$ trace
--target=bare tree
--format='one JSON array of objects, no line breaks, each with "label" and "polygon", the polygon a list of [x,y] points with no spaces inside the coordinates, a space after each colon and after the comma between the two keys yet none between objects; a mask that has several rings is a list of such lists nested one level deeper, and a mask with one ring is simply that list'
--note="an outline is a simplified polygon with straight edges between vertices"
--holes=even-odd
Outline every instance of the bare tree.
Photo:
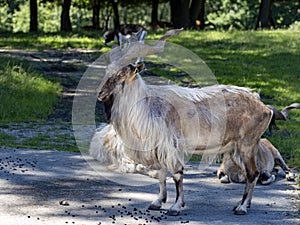
[{"label": "bare tree", "polygon": [[186,0],[172,0],[170,1],[171,5],[171,20],[174,26],[174,28],[187,28],[190,26],[189,13],[189,7],[190,1]]},{"label": "bare tree", "polygon": [[152,0],[152,8],[151,19],[151,23],[154,24],[152,25],[157,24],[158,20],[158,6],[159,0]]},{"label": "bare tree", "polygon": [[199,27],[199,29],[203,30],[205,26],[205,20],[204,16],[205,10],[205,0],[192,0],[190,6],[189,15],[190,13],[190,26],[194,28],[197,27]]},{"label": "bare tree", "polygon": [[194,28],[199,27],[200,29],[204,29],[205,25],[205,0],[170,0],[171,8],[171,21],[173,24],[175,28],[182,28],[180,27],[189,28]]},{"label": "bare tree", "polygon": [[113,11],[114,15],[113,17],[114,25],[115,29],[119,27],[120,25],[119,13],[118,8],[118,0],[111,0]]},{"label": "bare tree", "polygon": [[30,0],[30,30],[28,31],[33,32],[37,32],[38,30],[38,11],[37,0]]},{"label": "bare tree", "polygon": [[93,28],[95,29],[99,29],[100,27],[99,17],[100,13],[100,1],[102,0],[92,0],[92,4],[93,14],[92,18]]},{"label": "bare tree", "polygon": [[64,0],[62,7],[61,20],[61,31],[65,31],[67,32],[72,31],[72,27],[70,17],[70,13],[71,1],[73,0]]},{"label": "bare tree", "polygon": [[260,4],[258,17],[255,29],[257,29],[260,27],[264,29],[270,29],[271,27],[275,28],[275,22],[272,16],[272,5],[274,1],[275,0],[261,0]]}]

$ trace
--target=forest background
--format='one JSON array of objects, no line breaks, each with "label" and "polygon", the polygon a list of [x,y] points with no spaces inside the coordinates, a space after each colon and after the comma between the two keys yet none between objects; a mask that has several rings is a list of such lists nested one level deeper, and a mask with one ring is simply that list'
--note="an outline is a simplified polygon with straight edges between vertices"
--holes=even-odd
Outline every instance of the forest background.
[{"label": "forest background", "polygon": [[37,31],[42,32],[75,31],[97,29],[104,31],[116,27],[120,24],[138,23],[152,28],[173,26],[177,28],[182,27],[189,29],[199,29],[230,30],[235,29],[244,30],[264,28],[280,28],[299,27],[300,13],[300,1],[298,0],[196,0],[84,0],[0,0],[0,31],[19,32]]}]

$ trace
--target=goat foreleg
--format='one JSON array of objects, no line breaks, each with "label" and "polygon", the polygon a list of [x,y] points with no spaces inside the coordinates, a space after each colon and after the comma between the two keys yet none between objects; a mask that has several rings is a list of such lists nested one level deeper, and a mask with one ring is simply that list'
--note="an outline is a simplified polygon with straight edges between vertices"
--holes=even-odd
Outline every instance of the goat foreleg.
[{"label": "goat foreleg", "polygon": [[159,179],[159,185],[160,191],[157,199],[151,203],[151,204],[148,208],[148,209],[153,210],[159,210],[161,207],[163,202],[164,203],[165,203],[167,199],[166,181],[167,174],[167,170],[165,169],[160,169],[156,175],[155,174],[155,178]]}]

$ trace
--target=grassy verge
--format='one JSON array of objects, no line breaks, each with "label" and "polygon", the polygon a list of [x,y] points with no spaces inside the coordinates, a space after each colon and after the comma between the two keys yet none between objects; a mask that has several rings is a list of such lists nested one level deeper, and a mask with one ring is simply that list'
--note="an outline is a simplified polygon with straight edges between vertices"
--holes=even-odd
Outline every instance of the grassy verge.
[{"label": "grassy verge", "polygon": [[45,34],[41,33],[40,35],[39,33],[33,34],[21,33],[13,34],[9,33],[5,33],[1,34],[0,39],[0,47],[5,48],[18,48],[30,50],[35,50],[40,51],[51,48],[53,49],[74,48],[102,49],[105,51],[111,50],[105,46],[103,37],[103,33],[99,31],[100,32],[94,32],[72,33]]},{"label": "grassy verge", "polygon": [[48,119],[46,118],[52,111],[54,105],[61,90],[60,84],[51,82],[45,79],[37,72],[31,69],[26,65],[18,61],[5,58],[0,58],[0,109],[0,121],[19,122],[35,121]]},{"label": "grassy verge", "polygon": [[8,122],[0,122],[0,146],[10,147],[25,148],[35,149],[52,150],[78,151],[75,140],[72,130],[71,124],[67,123],[59,122],[48,122],[43,122],[14,123]]},{"label": "grassy verge", "polygon": [[0,57],[0,142],[0,146],[11,147],[43,149],[72,150],[78,149],[75,144],[73,135],[66,133],[61,133],[59,129],[54,128],[52,132],[45,128],[49,114],[52,113],[62,88],[59,83],[48,80],[43,77],[41,73],[31,68],[27,62],[21,61],[7,57]]}]

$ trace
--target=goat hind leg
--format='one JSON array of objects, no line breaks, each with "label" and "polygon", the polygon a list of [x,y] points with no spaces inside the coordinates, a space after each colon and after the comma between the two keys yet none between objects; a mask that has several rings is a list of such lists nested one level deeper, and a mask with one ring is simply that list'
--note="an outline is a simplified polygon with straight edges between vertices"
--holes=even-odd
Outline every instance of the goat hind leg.
[{"label": "goat hind leg", "polygon": [[245,215],[247,212],[247,208],[250,208],[251,204],[252,197],[254,190],[254,188],[256,184],[259,177],[259,172],[257,167],[256,164],[255,156],[257,149],[258,145],[253,148],[251,148],[243,146],[243,154],[241,154],[241,159],[243,164],[244,164],[246,171],[247,178],[246,180],[246,184],[243,195],[242,200],[233,210],[234,210],[234,214],[239,215]]},{"label": "goat hind leg", "polygon": [[261,184],[266,185],[270,184],[275,181],[275,175],[272,175],[269,171],[263,170],[259,172],[261,173],[260,174],[259,179]]},{"label": "goat hind leg", "polygon": [[168,215],[172,216],[176,216],[179,215],[180,211],[181,211],[181,207],[184,207],[185,203],[184,202],[183,185],[183,170],[178,172],[173,175],[173,179],[175,183],[176,187],[176,201],[170,209],[169,208]]},{"label": "goat hind leg", "polygon": [[165,203],[167,198],[166,182],[167,170],[165,169],[160,169],[156,175],[155,179],[156,178],[159,179],[159,185],[160,191],[157,199],[151,203],[148,209],[153,210],[159,210],[161,207],[163,202],[164,203]]},{"label": "goat hind leg", "polygon": [[287,166],[282,157],[277,149],[276,148],[277,152],[273,153],[275,159],[275,163],[278,165],[282,168],[286,175],[286,179],[289,181],[294,181],[296,178],[295,172],[294,174],[291,169]]}]

